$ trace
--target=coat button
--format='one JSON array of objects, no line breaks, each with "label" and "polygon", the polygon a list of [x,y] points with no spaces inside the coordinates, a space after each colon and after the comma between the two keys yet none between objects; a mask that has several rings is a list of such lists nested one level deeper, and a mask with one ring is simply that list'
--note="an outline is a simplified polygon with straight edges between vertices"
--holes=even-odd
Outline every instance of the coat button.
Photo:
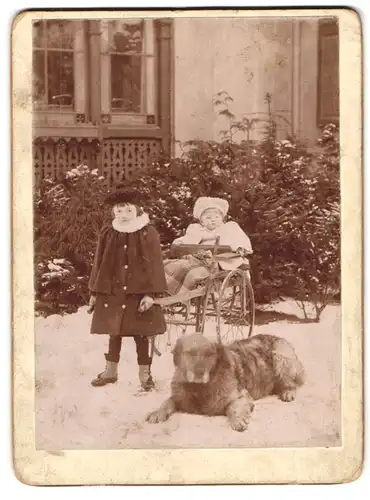
[{"label": "coat button", "polygon": [[104,307],[108,307],[108,304],[106,303],[104,303]]},{"label": "coat button", "polygon": [[126,305],[124,303],[122,306],[122,309],[125,309],[126,307]]},{"label": "coat button", "polygon": [[125,249],[127,249],[127,245],[125,243],[124,248]]},{"label": "coat button", "polygon": [[123,290],[126,290],[127,288],[127,286],[123,286]]},{"label": "coat button", "polygon": [[128,265],[125,265],[124,268],[127,269],[128,267]]}]

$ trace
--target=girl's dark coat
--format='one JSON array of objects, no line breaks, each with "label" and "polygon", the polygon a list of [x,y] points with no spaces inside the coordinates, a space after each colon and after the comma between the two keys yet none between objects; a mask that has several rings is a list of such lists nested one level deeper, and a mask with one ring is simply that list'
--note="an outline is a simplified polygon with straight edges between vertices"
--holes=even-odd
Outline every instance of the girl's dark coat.
[{"label": "girl's dark coat", "polygon": [[[166,292],[167,288],[163,265],[159,236],[153,225],[148,225],[134,233],[120,233],[111,226],[104,227],[99,237],[89,283],[90,292],[97,297],[91,325],[91,333],[124,336],[142,335],[146,336],[164,333],[166,326],[162,310],[159,305],[154,305],[147,311],[140,313],[138,309],[141,300],[144,295],[155,297]],[[116,257],[117,251],[124,252],[120,260],[126,264],[118,271]],[[123,236],[127,245],[118,247],[118,240]]]}]

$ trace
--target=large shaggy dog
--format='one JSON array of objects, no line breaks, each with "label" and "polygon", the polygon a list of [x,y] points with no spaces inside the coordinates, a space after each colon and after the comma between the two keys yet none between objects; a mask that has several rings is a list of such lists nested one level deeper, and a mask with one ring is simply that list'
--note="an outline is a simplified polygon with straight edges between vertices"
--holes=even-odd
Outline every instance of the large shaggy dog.
[{"label": "large shaggy dog", "polygon": [[256,335],[248,339],[237,341],[228,346],[215,343],[199,333],[182,337],[177,341],[174,351],[175,372],[171,384],[172,395],[163,403],[159,409],[149,414],[145,419],[151,423],[165,422],[174,412],[182,412],[212,416],[219,415],[226,415],[232,428],[237,431],[246,431],[254,406],[253,401],[274,394],[284,401],[294,400],[297,387],[304,383],[304,369],[293,348],[287,341],[276,336],[266,335]]}]

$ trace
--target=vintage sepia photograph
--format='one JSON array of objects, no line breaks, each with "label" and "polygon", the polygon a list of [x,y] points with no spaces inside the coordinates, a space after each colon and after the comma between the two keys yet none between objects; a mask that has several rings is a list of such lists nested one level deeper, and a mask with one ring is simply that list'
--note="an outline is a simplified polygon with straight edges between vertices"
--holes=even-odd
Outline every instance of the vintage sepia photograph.
[{"label": "vintage sepia photograph", "polygon": [[345,444],[343,432],[343,288],[341,226],[342,127],[340,65],[340,11],[247,11],[238,15],[225,11],[220,15],[169,15],[159,12],[30,12],[28,22],[32,65],[28,80],[27,104],[31,117],[29,174],[32,218],[33,312],[33,364],[34,450],[59,455],[72,451],[103,450],[342,449]]}]

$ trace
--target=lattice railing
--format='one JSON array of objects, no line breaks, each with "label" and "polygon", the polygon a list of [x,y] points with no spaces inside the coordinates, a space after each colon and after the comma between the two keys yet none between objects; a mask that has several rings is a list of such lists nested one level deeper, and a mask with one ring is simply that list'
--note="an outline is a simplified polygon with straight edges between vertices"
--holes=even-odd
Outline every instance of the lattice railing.
[{"label": "lattice railing", "polygon": [[102,175],[107,179],[107,183],[110,185],[120,182],[125,179],[130,177],[139,169],[144,168],[150,164],[158,155],[160,150],[160,141],[153,139],[107,139],[103,141],[102,150]]},{"label": "lattice railing", "polygon": [[138,169],[145,168],[159,155],[161,141],[153,139],[105,139],[100,146],[98,139],[61,138],[57,139],[49,138],[37,138],[34,142],[33,156],[34,162],[34,172],[36,184],[44,177],[59,179],[63,176],[64,172],[81,164],[86,164],[92,169],[96,167],[105,178],[107,185],[112,185],[132,176]]},{"label": "lattice railing", "polygon": [[100,167],[98,162],[99,152],[98,141],[95,139],[81,139],[69,138],[55,140],[51,138],[39,138],[34,141],[33,148],[34,172],[36,184],[44,177],[48,177],[54,179],[60,179],[66,171],[79,165],[84,164],[88,165],[91,169]]}]

